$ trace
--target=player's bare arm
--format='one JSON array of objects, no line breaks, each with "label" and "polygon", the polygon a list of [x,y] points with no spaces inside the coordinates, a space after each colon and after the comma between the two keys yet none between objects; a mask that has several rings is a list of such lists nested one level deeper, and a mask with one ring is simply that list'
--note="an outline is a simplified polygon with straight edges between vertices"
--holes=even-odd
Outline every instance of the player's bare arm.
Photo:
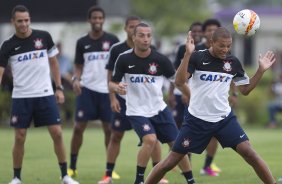
[{"label": "player's bare arm", "polygon": [[178,86],[176,87],[181,86],[186,83],[187,79],[188,77],[189,79],[190,75],[187,71],[188,66],[190,57],[192,53],[195,49],[194,41],[191,34],[191,30],[190,32],[189,30],[186,43],[186,50],[183,58],[177,70],[176,74],[175,85]]},{"label": "player's bare arm", "polygon": [[[119,113],[121,109],[120,106],[119,102],[116,97],[116,94],[113,92],[109,90],[109,96],[111,104],[111,108],[113,112],[117,112]],[[108,76],[107,74],[108,84],[108,88],[109,86],[109,82],[111,81],[112,77],[112,71],[108,70]]]},{"label": "player's bare arm", "polygon": [[56,56],[49,58],[51,72],[52,72],[53,79],[55,83],[56,87],[55,95],[58,103],[60,104],[64,103],[65,99],[64,97],[63,90],[62,86],[60,73],[59,68],[58,60],[57,60]]},{"label": "player's bare arm", "polygon": [[126,83],[118,82],[120,83],[110,81],[109,84],[109,91],[114,92],[121,95],[125,95],[126,93],[126,89],[127,85]]},{"label": "player's bare arm", "polygon": [[2,67],[0,67],[0,83],[1,85],[2,79],[4,72],[5,69]]},{"label": "player's bare arm", "polygon": [[75,64],[74,66],[74,70],[73,85],[73,90],[76,95],[80,95],[81,93],[81,91],[80,80],[83,68],[83,65],[79,64]]},{"label": "player's bare arm", "polygon": [[254,76],[250,79],[250,83],[247,85],[239,86],[239,88],[240,92],[244,95],[248,95],[256,86],[266,70],[268,70],[273,64],[276,60],[275,55],[273,52],[274,51],[267,51],[263,57],[260,53],[259,58],[259,67],[256,72]]}]

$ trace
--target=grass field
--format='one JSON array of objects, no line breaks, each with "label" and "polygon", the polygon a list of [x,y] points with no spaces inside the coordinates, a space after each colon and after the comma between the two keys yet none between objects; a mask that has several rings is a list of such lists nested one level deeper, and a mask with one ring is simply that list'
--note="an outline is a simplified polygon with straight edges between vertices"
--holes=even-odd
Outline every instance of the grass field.
[{"label": "grass field", "polygon": [[[59,178],[60,174],[50,137],[45,128],[32,128],[28,130],[25,150],[25,154],[23,166],[22,177],[24,184],[56,184],[60,183]],[[218,166],[223,170],[219,177],[200,176],[199,171],[203,164],[204,158],[204,154],[200,155],[193,155],[192,161],[194,176],[198,184],[236,184],[240,183],[247,184],[256,184],[261,183],[251,168],[232,150],[219,148],[215,161]],[[77,179],[82,184],[96,184],[101,178],[104,173],[105,165],[105,151],[103,143],[103,134],[100,128],[91,127],[86,130],[84,138],[84,143],[79,155],[78,164],[79,175]],[[269,165],[276,179],[282,176],[281,164],[282,148],[282,136],[281,129],[275,130],[271,130],[247,128],[246,131],[254,147]],[[121,179],[113,181],[116,184],[132,184],[135,176],[137,146],[138,139],[134,132],[130,131],[125,136],[122,145],[121,152],[116,165],[116,171],[121,175]],[[14,137],[12,128],[0,127],[0,184],[7,184],[10,180],[12,176],[12,162],[11,151]],[[171,171],[166,176],[169,180],[171,184],[186,184],[183,178],[178,171]],[[64,130],[64,141],[69,154],[70,141],[72,130],[68,126]],[[163,157],[168,153],[168,147],[163,144]],[[151,162],[148,168],[146,174],[151,170]]]}]

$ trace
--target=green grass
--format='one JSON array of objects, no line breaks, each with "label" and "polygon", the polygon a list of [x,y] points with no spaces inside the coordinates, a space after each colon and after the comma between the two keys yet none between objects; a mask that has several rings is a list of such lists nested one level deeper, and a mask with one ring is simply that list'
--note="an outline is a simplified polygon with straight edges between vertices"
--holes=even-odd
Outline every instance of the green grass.
[{"label": "green grass", "polygon": [[[60,174],[55,155],[53,151],[53,147],[50,136],[45,128],[32,128],[28,130],[28,134],[26,142],[24,162],[23,164],[22,177],[25,184],[55,184],[60,182],[59,178]],[[251,168],[233,150],[229,149],[224,150],[220,147],[215,159],[216,164],[223,170],[219,177],[214,177],[200,176],[199,171],[203,164],[204,160],[204,154],[200,155],[193,155],[192,161],[194,176],[198,184],[236,184],[240,183],[249,184],[256,184],[261,183]],[[86,130],[84,138],[84,143],[80,152],[78,162],[79,175],[77,179],[83,184],[94,184],[98,182],[104,173],[105,165],[105,151],[103,141],[103,134],[100,128],[91,127]],[[282,152],[281,145],[282,135],[281,130],[271,130],[248,128],[246,130],[253,146],[257,151],[266,161],[269,165],[275,178],[282,177],[281,166],[281,158]],[[126,134],[122,143],[122,149],[116,165],[116,171],[121,175],[121,179],[113,181],[116,184],[132,184],[135,176],[137,145],[138,139],[134,132],[131,131]],[[11,150],[13,145],[14,137],[12,128],[0,127],[0,183],[4,184],[10,181],[12,174],[12,163]],[[185,181],[178,171],[172,171],[167,174],[170,184],[185,184]],[[69,154],[70,141],[72,130],[67,127],[64,130],[64,141]],[[165,144],[163,147],[163,157],[168,153],[168,148]],[[146,174],[151,170],[151,163],[150,162]]]}]

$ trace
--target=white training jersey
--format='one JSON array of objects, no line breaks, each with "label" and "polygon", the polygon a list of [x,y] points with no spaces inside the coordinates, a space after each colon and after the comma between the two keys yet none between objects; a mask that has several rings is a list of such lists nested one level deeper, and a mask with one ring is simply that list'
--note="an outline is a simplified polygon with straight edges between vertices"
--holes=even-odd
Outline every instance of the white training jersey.
[{"label": "white training jersey", "polygon": [[26,38],[19,38],[15,35],[14,35],[3,43],[1,47],[0,54],[0,66],[4,67],[8,66],[7,65],[10,61],[13,79],[13,89],[12,98],[26,98],[48,96],[54,94],[53,89],[51,83],[50,73],[49,58],[56,56],[58,54],[58,50],[55,45],[49,33],[44,31],[36,30],[32,30],[32,34]]},{"label": "white training jersey", "polygon": [[134,116],[153,117],[166,108],[166,104],[163,99],[163,95],[162,88],[164,80],[164,77],[169,78],[173,78],[175,73],[174,68],[168,58],[162,55],[153,49],[152,48],[149,56],[145,58],[141,58],[136,55],[132,49],[125,52],[119,56],[116,62],[113,74],[113,82],[120,82],[124,76],[125,82],[129,85],[127,86],[126,103],[126,116]]},{"label": "white training jersey", "polygon": [[240,62],[235,56],[231,55],[227,56],[227,58],[223,59],[216,58],[211,55],[207,49],[202,51],[197,51],[192,54],[189,62],[188,71],[192,76],[189,80],[189,85],[191,92],[190,102],[188,109],[189,113],[198,118],[210,122],[217,122],[225,118],[231,112],[231,108],[228,101],[230,85],[233,79],[236,86],[242,85],[249,84],[249,78],[246,74],[242,67]]},{"label": "white training jersey", "polygon": [[107,71],[105,68],[109,58],[109,51],[111,46],[119,41],[117,37],[111,34],[105,32],[102,36],[96,40],[92,39],[88,34],[77,41],[75,59],[75,64],[83,64],[83,69],[81,77],[81,85],[91,90],[102,93],[108,93],[107,76]]}]

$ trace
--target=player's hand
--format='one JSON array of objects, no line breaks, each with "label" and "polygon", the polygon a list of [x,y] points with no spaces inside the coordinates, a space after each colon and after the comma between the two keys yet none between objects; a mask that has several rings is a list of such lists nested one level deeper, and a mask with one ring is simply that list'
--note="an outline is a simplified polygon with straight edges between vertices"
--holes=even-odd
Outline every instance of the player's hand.
[{"label": "player's hand", "polygon": [[78,80],[74,80],[73,85],[73,90],[75,94],[76,96],[77,94],[77,96],[81,94],[81,89],[80,82]]},{"label": "player's hand", "polygon": [[260,53],[259,58],[259,69],[263,72],[270,68],[276,60],[275,55],[273,52],[274,51],[267,51],[265,55],[263,57]]},{"label": "player's hand", "polygon": [[65,101],[65,99],[63,91],[59,90],[56,90],[55,95],[56,99],[58,104],[63,104]]},{"label": "player's hand", "polygon": [[122,95],[126,95],[126,90],[127,84],[125,83],[120,82],[117,86],[115,90],[116,93]]},{"label": "player's hand", "polygon": [[114,97],[110,99],[111,103],[111,108],[113,112],[115,112],[120,113],[121,108],[120,105],[120,104],[117,98],[115,97]]},{"label": "player's hand", "polygon": [[195,49],[194,40],[193,40],[191,31],[189,31],[187,36],[186,45],[186,53],[191,55]]}]

